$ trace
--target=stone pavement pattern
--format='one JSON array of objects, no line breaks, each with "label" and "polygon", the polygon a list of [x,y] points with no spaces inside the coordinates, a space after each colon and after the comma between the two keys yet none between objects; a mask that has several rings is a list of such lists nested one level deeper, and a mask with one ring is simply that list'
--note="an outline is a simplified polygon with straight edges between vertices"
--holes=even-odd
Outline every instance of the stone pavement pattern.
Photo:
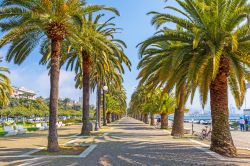
[{"label": "stone pavement pattern", "polygon": [[[231,133],[234,143],[237,148],[246,148],[250,149],[250,131],[246,132],[245,130],[245,132],[237,131],[231,131]],[[204,129],[206,125],[198,124],[194,124],[194,131],[199,132],[201,132],[203,128]],[[185,128],[189,128],[190,129],[192,128],[192,124],[190,123],[185,123]],[[172,125],[171,122],[170,125]]]},{"label": "stone pavement pattern", "polygon": [[96,142],[97,146],[86,158],[54,158],[50,157],[24,158],[0,158],[0,162],[12,166],[16,165],[39,166],[49,166],[47,165],[56,166],[94,166],[140,166],[168,166],[181,165],[185,166],[194,165],[209,165],[213,166],[236,165],[247,165],[247,163],[227,162],[218,160],[201,150],[195,147],[196,145],[184,139],[174,139],[170,136],[168,131],[154,129],[132,118],[124,118],[117,123],[111,125],[112,129],[107,136]]}]

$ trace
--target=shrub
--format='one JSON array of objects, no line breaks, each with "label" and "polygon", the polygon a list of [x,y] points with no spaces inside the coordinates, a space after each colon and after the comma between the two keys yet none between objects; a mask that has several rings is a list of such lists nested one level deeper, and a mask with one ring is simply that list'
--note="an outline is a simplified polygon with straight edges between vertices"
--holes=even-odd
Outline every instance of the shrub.
[{"label": "shrub", "polygon": [[83,121],[79,118],[74,118],[76,119],[67,119],[63,121],[64,124],[71,123],[81,123]]},{"label": "shrub", "polygon": [[35,127],[29,127],[31,128],[26,128],[28,129],[26,130],[30,132],[37,131],[40,129]]},{"label": "shrub", "polygon": [[239,125],[237,121],[236,121],[232,123],[232,127],[234,128],[238,128],[238,124]]}]

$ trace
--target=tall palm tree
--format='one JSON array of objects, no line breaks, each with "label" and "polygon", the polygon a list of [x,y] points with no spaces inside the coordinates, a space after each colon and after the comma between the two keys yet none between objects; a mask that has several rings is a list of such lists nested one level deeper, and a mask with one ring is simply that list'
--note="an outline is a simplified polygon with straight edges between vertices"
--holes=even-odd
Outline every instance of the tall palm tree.
[{"label": "tall palm tree", "polygon": [[6,32],[0,41],[0,47],[10,43],[9,50],[7,54],[7,60],[9,61],[14,60],[14,63],[21,64],[32,51],[42,42],[41,46],[45,45],[49,40],[51,58],[50,69],[50,82],[51,86],[50,95],[50,107],[49,126],[48,147],[48,151],[52,152],[59,151],[58,138],[56,126],[57,119],[58,99],[58,86],[60,69],[61,47],[63,41],[70,37],[75,36],[76,28],[76,24],[82,15],[92,12],[107,8],[106,6],[86,5],[85,0],[74,0],[76,1],[68,0],[26,0],[28,1],[18,0],[12,1],[4,0],[0,2],[0,11],[1,15],[0,20],[0,24],[2,32]]},{"label": "tall palm tree", "polygon": [[[107,116],[108,122],[115,121],[117,119],[116,117],[121,115],[125,113],[127,105],[126,102],[126,93],[122,85],[120,86],[122,87],[117,87],[112,89],[111,91],[110,89],[107,95],[106,94],[107,98]],[[110,115],[112,118],[112,120],[110,120]]]},{"label": "tall palm tree", "polygon": [[[97,110],[99,117],[99,124],[101,124],[101,118],[100,113],[101,103],[102,97],[101,92],[104,84],[108,86],[109,92],[113,92],[113,91],[121,88],[123,80],[122,76],[123,72],[118,70],[112,66],[111,67],[110,65],[109,70],[93,70],[91,77],[90,85],[93,89],[94,90],[96,86],[97,104]],[[104,121],[102,122],[105,123],[105,117],[107,116],[103,116]],[[106,115],[106,112],[103,112],[104,115]],[[120,65],[122,65],[121,63]]]},{"label": "tall palm tree", "polygon": [[175,98],[173,95],[162,92],[161,88],[153,89],[149,88],[145,86],[139,86],[133,94],[131,99],[130,106],[130,110],[135,113],[139,110],[143,113],[158,114],[162,115],[161,116],[161,129],[167,129],[168,127],[168,115],[174,113],[174,111],[176,107],[176,103]]},{"label": "tall palm tree", "polygon": [[[182,137],[184,134],[184,108],[187,97],[189,92],[188,88],[184,89],[186,83],[186,79],[185,70],[180,72],[179,70],[180,62],[174,55],[178,55],[181,54],[182,56],[187,53],[184,51],[178,51],[177,47],[178,48],[183,46],[177,42],[170,42],[165,40],[161,41],[149,39],[141,43],[140,53],[142,58],[138,66],[139,69],[141,69],[138,77],[140,80],[140,84],[144,84],[144,85],[149,87],[149,89],[155,89],[159,88],[164,87],[164,93],[169,93],[175,87],[175,92],[176,100],[178,104],[174,114],[174,121],[171,135],[177,137]],[[177,77],[182,79],[180,81],[176,81]],[[179,71],[179,72],[177,76],[174,71]]]},{"label": "tall palm tree", "polygon": [[160,109],[161,117],[161,128],[164,129],[168,129],[168,117],[169,115],[174,113],[176,109],[176,101],[175,97],[171,94],[163,93],[160,102],[161,100],[161,111]]},{"label": "tall palm tree", "polygon": [[[12,88],[9,78],[4,74],[6,74],[10,73],[8,69],[9,68],[3,67],[0,66],[0,108],[2,108],[8,104],[9,102],[9,96],[10,96],[12,92]],[[0,56],[0,62],[2,62],[2,58]]]},{"label": "tall palm tree", "polygon": [[89,100],[91,84],[91,80],[96,80],[92,77],[95,75],[99,75],[98,83],[100,87],[107,83],[107,75],[110,75],[111,71],[116,71],[119,73],[123,73],[124,71],[122,64],[124,63],[125,65],[130,66],[130,61],[124,53],[122,48],[126,46],[121,40],[114,39],[113,35],[117,29],[109,26],[114,26],[114,24],[108,22],[114,18],[112,18],[107,21],[103,23],[99,23],[99,19],[104,15],[98,15],[94,18],[91,13],[82,18],[83,23],[87,21],[86,25],[84,25],[79,34],[79,39],[71,41],[70,56],[66,61],[68,69],[75,70],[77,75],[76,80],[79,85],[81,79],[81,84],[79,87],[83,89],[83,125],[81,135],[87,135],[90,133],[89,120]]},{"label": "tall palm tree", "polygon": [[[171,6],[167,6],[166,9],[173,10],[184,17],[177,17],[170,14],[151,12],[154,16],[153,21],[154,25],[160,26],[168,22],[176,24],[178,29],[164,29],[155,36],[148,40],[149,43],[168,41],[182,43],[171,47],[171,49],[178,50],[178,54],[172,54],[179,62],[179,70],[172,70],[173,74],[176,74],[176,78],[172,80],[179,82],[182,80],[186,80],[186,86],[191,92],[192,100],[196,90],[199,87],[201,98],[201,102],[204,107],[207,101],[208,94],[210,91],[210,100],[212,119],[212,126],[213,128],[210,149],[223,155],[229,156],[233,156],[237,155],[236,149],[233,142],[229,128],[228,97],[228,88],[229,86],[239,108],[242,105],[244,100],[246,88],[245,87],[245,80],[249,80],[249,68],[250,64],[249,57],[249,26],[248,19],[250,12],[250,6],[247,0],[237,0],[233,1],[227,0],[212,0],[208,1],[191,0],[177,1],[183,10],[181,10]],[[185,72],[185,79],[181,78],[182,72]]]},{"label": "tall palm tree", "polygon": [[72,101],[71,100],[70,98],[65,98],[64,100],[63,98],[64,109],[67,109],[68,104]]}]

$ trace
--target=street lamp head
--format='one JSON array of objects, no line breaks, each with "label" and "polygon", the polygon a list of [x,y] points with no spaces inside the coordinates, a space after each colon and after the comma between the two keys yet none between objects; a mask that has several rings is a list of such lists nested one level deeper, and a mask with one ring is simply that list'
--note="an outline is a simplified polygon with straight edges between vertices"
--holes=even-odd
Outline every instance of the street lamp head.
[{"label": "street lamp head", "polygon": [[104,86],[103,89],[104,91],[108,91],[108,86]]}]

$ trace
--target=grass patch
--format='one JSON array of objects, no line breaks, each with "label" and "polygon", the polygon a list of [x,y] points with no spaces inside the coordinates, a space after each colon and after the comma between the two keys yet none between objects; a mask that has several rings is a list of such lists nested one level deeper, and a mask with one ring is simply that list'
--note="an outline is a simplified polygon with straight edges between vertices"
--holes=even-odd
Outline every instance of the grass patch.
[{"label": "grass patch", "polygon": [[23,125],[25,127],[32,127],[37,123],[29,122],[17,122],[16,125]]},{"label": "grass patch", "polygon": [[6,131],[5,133],[3,127],[0,127],[0,136],[4,136],[6,133]]},{"label": "grass patch", "polygon": [[34,127],[31,127],[27,128],[28,133],[29,132],[38,131],[40,129],[35,127]]},{"label": "grass patch", "polygon": [[82,120],[80,118],[77,118],[73,119],[67,119],[63,121],[64,124],[73,123],[82,123]]},{"label": "grass patch", "polygon": [[47,149],[42,150],[31,155],[39,155],[52,156],[67,155],[79,155],[89,147],[87,146],[62,146],[61,145],[60,150],[59,152],[48,152]]}]

